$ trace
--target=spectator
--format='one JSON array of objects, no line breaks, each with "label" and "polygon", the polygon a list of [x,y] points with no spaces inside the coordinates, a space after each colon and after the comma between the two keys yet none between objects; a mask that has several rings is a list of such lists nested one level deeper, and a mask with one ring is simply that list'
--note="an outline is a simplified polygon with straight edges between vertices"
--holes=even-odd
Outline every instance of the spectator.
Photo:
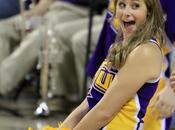
[{"label": "spectator", "polygon": [[[70,44],[69,39],[77,30],[81,30],[82,27],[87,27],[88,19],[88,11],[87,4],[85,5],[77,0],[72,1],[66,0],[67,1],[61,0],[57,1],[51,0],[41,0],[35,8],[29,11],[24,13],[24,16],[29,18],[36,16],[43,16],[44,23],[40,25],[32,30],[22,39],[21,34],[20,36],[21,30],[21,26],[24,22],[22,16],[18,15],[2,21],[0,23],[1,30],[0,31],[0,45],[1,49],[0,54],[0,93],[4,95],[14,89],[17,85],[31,69],[35,64],[41,45],[45,39],[44,39],[46,32],[46,27],[51,27],[55,33],[57,40],[62,46],[63,55],[67,55],[67,51],[70,46],[65,44]],[[63,95],[63,91],[60,91],[66,88],[64,85],[69,86],[73,86],[71,85],[77,86],[76,75],[76,71],[70,80],[71,81],[67,81],[64,75],[62,77],[58,77],[58,81],[61,81],[57,88],[51,88],[52,91],[60,95]],[[77,88],[72,87],[65,89],[73,93],[77,95]],[[97,15],[96,23],[102,20]],[[67,59],[69,63],[72,60]],[[63,62],[62,66],[66,65]],[[70,71],[75,71],[70,68]],[[72,68],[74,65],[72,62]],[[69,74],[67,72],[63,74]],[[67,71],[62,69],[61,69],[63,71]],[[64,79],[64,81],[61,80]],[[71,94],[66,94],[69,95]]]}]

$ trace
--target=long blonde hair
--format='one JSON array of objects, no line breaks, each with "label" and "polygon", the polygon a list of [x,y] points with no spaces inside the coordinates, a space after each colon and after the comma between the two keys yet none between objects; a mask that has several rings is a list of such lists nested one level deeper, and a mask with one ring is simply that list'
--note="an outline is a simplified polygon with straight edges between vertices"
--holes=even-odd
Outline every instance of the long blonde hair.
[{"label": "long blonde hair", "polygon": [[[161,47],[164,42],[164,22],[163,13],[159,0],[144,0],[149,14],[146,19],[145,23],[139,27],[138,28],[130,37],[127,41],[127,43],[123,45],[121,42],[123,41],[118,41],[113,44],[113,45],[109,50],[109,54],[107,58],[110,63],[111,61],[111,65],[116,68],[119,69],[122,67],[125,62],[127,57],[132,50],[138,46],[142,44],[144,44],[150,40],[152,36],[153,37],[159,39],[160,45]],[[115,5],[117,5],[117,1],[119,0],[115,0]]]}]

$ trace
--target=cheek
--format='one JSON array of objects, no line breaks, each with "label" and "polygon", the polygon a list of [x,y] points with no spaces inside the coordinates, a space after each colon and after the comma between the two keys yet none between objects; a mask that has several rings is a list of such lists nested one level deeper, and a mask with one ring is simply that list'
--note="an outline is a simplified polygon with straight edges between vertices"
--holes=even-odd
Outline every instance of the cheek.
[{"label": "cheek", "polygon": [[139,25],[144,23],[146,19],[146,14],[144,13],[140,14],[137,14],[137,22]]}]

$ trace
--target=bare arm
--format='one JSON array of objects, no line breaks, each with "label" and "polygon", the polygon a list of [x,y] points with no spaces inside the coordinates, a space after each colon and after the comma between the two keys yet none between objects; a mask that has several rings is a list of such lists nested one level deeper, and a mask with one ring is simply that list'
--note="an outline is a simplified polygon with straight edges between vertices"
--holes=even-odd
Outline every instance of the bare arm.
[{"label": "bare arm", "polygon": [[[97,105],[89,112],[86,115],[80,122],[73,130],[98,130],[102,127],[109,123],[120,110],[123,105],[134,96],[139,89],[143,84],[149,80],[157,78],[160,73],[161,69],[162,59],[161,53],[159,49],[156,45],[150,44],[146,44],[140,46],[133,50],[129,56],[128,57],[125,64],[119,71],[115,77],[109,88],[103,97]],[[87,126],[88,124],[88,127],[84,127]]]},{"label": "bare arm", "polygon": [[87,112],[88,110],[88,106],[87,99],[85,99],[73,112],[69,115],[61,125],[59,128],[59,129],[64,128],[66,128],[73,129],[84,116]]}]

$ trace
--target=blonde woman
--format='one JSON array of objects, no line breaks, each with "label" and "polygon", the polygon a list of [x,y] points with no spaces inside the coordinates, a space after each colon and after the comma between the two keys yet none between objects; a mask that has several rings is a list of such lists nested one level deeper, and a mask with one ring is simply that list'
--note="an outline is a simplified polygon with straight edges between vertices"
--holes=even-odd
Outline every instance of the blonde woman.
[{"label": "blonde woman", "polygon": [[95,75],[87,96],[85,100],[69,115],[58,129],[67,128],[75,130],[138,130],[142,129],[144,115],[145,115],[147,106],[157,87],[159,80],[161,71],[162,63],[163,62],[162,57],[161,46],[163,42],[163,14],[159,3],[155,0],[116,0],[115,4],[116,8],[116,18],[119,22],[120,27],[119,28],[121,36],[111,47],[107,58],[102,64],[98,70]]}]

